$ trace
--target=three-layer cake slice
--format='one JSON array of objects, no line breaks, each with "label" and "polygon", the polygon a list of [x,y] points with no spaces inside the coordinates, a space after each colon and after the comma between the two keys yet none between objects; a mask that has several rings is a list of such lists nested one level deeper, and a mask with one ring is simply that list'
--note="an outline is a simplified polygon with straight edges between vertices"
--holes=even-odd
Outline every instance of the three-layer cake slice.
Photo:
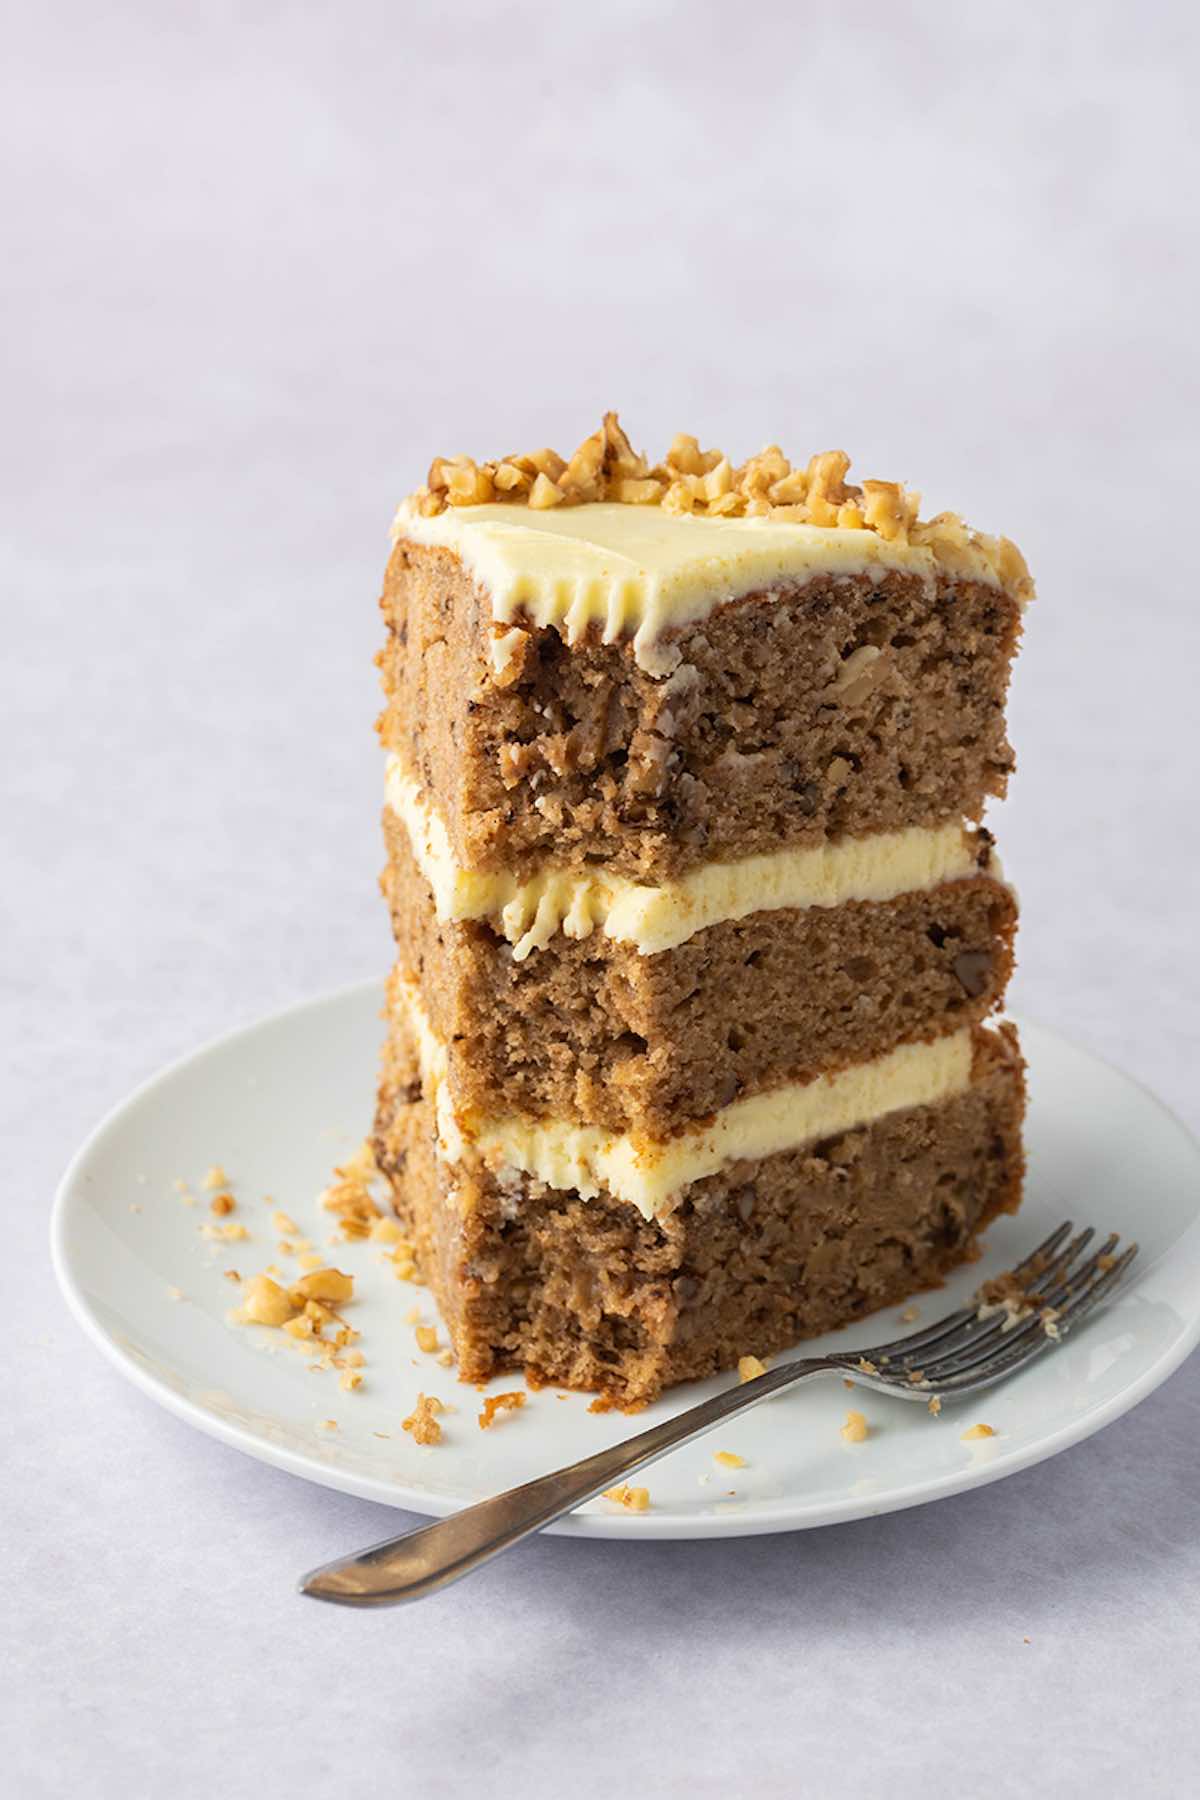
[{"label": "three-layer cake slice", "polygon": [[658,466],[635,456],[612,415],[567,463],[548,451],[491,464],[435,461],[428,486],[401,508],[385,588],[386,890],[396,943],[375,1147],[469,1380],[519,1366],[533,1378],[602,1389],[627,1402],[838,1325],[933,1282],[970,1251],[977,1231],[1020,1198],[1023,1076],[1012,1028],[985,1027],[1011,973],[1015,904],[979,818],[1011,769],[1003,700],[1030,580],[1016,550],[945,515],[920,523],[914,497],[890,483],[847,484],[847,459],[832,452],[794,470],[775,448],[739,468],[682,437]]}]

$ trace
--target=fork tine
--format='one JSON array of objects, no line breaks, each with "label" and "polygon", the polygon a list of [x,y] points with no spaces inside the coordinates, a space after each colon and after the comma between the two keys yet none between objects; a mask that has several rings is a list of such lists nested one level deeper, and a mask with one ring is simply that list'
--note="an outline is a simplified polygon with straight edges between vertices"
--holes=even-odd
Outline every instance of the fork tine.
[{"label": "fork tine", "polygon": [[[918,1353],[942,1344],[953,1334],[959,1333],[978,1318],[978,1304],[973,1302],[916,1333],[868,1348],[861,1354],[868,1360],[883,1362],[898,1355],[910,1360]],[[1019,1275],[1035,1267],[1041,1272],[1047,1258],[1052,1259],[1073,1229],[1073,1221],[1066,1220],[1014,1268],[1013,1273]]]},{"label": "fork tine", "polygon": [[1109,1269],[1105,1270],[1093,1284],[1070,1301],[1057,1323],[1061,1335],[1073,1328],[1116,1286],[1138,1253],[1140,1247],[1135,1240],[1122,1254]]},{"label": "fork tine", "polygon": [[[1017,1328],[1024,1323],[1025,1315],[1004,1312],[994,1316],[977,1309],[967,1326],[957,1331],[951,1340],[940,1343],[937,1361],[955,1363],[970,1350],[976,1363],[984,1359],[984,1355],[1000,1338],[1013,1343],[1021,1334]],[[1067,1279],[1066,1272],[1079,1253],[1095,1236],[1093,1228],[1087,1228],[1063,1248],[1042,1271],[1026,1292],[1030,1304],[1035,1307],[1054,1304],[1057,1298],[1069,1291],[1070,1285],[1088,1279],[1101,1252]],[[1110,1250],[1117,1240],[1114,1235],[1105,1247]],[[983,1329],[971,1329],[978,1323]]]},{"label": "fork tine", "polygon": [[1094,1252],[1092,1257],[1078,1268],[1063,1275],[1056,1285],[1047,1289],[1039,1296],[1052,1305],[1064,1303],[1074,1292],[1088,1283],[1093,1275],[1104,1272],[1100,1266],[1103,1260],[1111,1257],[1120,1240],[1118,1234],[1114,1233]]},{"label": "fork tine", "polygon": [[1087,1227],[1072,1239],[1031,1282],[1027,1290],[1031,1297],[1036,1294],[1040,1295],[1062,1278],[1082,1251],[1095,1236],[1094,1228]]},{"label": "fork tine", "polygon": [[1042,1259],[1053,1255],[1073,1229],[1073,1221],[1067,1219],[1034,1250],[1015,1266],[1014,1273],[1021,1273],[1041,1263]]},{"label": "fork tine", "polygon": [[[935,1363],[955,1362],[970,1350],[976,1362],[1000,1339],[1012,1342],[1024,1315],[1003,1311],[994,1314],[975,1305],[963,1325],[943,1339],[935,1340],[929,1347],[936,1351]],[[1026,1292],[1032,1306],[1045,1299],[1044,1291],[1063,1276],[1079,1253],[1094,1236],[1094,1230],[1087,1227],[1053,1256]],[[1014,1270],[1015,1274],[1044,1260],[1040,1250]]]},{"label": "fork tine", "polygon": [[1046,1273],[1045,1281],[1054,1284],[1028,1290],[1033,1313],[1019,1317],[1015,1325],[1003,1320],[981,1334],[977,1334],[934,1361],[924,1372],[931,1384],[981,1365],[994,1353],[997,1338],[1003,1338],[1009,1346],[1025,1343],[1040,1331],[1052,1338],[1054,1334],[1046,1330],[1047,1321],[1059,1328],[1059,1315],[1073,1295],[1082,1293],[1099,1273],[1102,1259],[1111,1252],[1118,1240],[1115,1234],[1078,1269],[1056,1282],[1055,1273],[1067,1269],[1079,1246],[1094,1233],[1082,1233]]},{"label": "fork tine", "polygon": [[[921,1390],[932,1389],[942,1394],[984,1387],[1012,1373],[1066,1335],[1116,1286],[1139,1250],[1135,1242],[1107,1269],[1101,1271],[1095,1279],[1085,1279],[1084,1270],[1079,1270],[1073,1295],[1053,1322],[1055,1334],[1047,1332],[1044,1308],[1010,1333],[1000,1351],[988,1350],[948,1359],[940,1370],[936,1365],[929,1371]],[[1101,1257],[1108,1253],[1102,1249],[1085,1266],[1091,1275],[1095,1275]]]}]

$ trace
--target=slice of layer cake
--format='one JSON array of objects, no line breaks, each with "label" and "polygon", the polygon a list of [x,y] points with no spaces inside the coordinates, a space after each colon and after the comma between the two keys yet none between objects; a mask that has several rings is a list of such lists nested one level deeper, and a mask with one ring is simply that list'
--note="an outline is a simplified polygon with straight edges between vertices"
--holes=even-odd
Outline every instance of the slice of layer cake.
[{"label": "slice of layer cake", "polygon": [[1014,546],[970,531],[950,514],[920,523],[915,497],[888,483],[846,484],[847,459],[831,452],[794,471],[775,448],[739,468],[681,437],[658,467],[636,458],[612,415],[567,463],[548,451],[491,464],[437,460],[426,488],[401,508],[385,588],[386,891],[397,943],[375,1146],[469,1380],[518,1365],[535,1378],[605,1389],[626,1402],[826,1329],[939,1280],[991,1216],[1020,1199],[1022,1072],[1012,1028],[986,1029],[1011,974],[1016,908],[979,817],[1012,768],[1002,706],[1030,579]]}]

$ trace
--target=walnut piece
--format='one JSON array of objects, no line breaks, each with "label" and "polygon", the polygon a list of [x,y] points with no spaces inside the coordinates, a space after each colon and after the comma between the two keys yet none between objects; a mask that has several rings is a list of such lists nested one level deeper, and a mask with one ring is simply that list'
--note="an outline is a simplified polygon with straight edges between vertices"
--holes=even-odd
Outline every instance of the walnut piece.
[{"label": "walnut piece", "polygon": [[442,1440],[443,1432],[437,1416],[444,1411],[443,1403],[435,1396],[419,1393],[415,1410],[402,1423],[403,1430],[410,1433],[418,1444],[429,1446],[437,1444]]},{"label": "walnut piece", "polygon": [[626,1483],[604,1492],[603,1497],[611,1503],[632,1512],[645,1512],[649,1506],[649,1490],[644,1487],[630,1487]]},{"label": "walnut piece", "polygon": [[324,1267],[302,1275],[290,1290],[293,1298],[300,1305],[307,1301],[330,1301],[336,1303],[343,1303],[353,1298],[353,1276],[331,1267]]},{"label": "walnut piece", "polygon": [[266,1274],[260,1274],[251,1278],[245,1285],[245,1293],[240,1313],[241,1318],[246,1322],[278,1327],[290,1320],[298,1309],[286,1291]]},{"label": "walnut piece", "polygon": [[847,1443],[860,1443],[866,1440],[869,1435],[869,1428],[864,1414],[859,1411],[851,1411],[847,1413],[845,1421],[841,1429],[841,1435]]}]

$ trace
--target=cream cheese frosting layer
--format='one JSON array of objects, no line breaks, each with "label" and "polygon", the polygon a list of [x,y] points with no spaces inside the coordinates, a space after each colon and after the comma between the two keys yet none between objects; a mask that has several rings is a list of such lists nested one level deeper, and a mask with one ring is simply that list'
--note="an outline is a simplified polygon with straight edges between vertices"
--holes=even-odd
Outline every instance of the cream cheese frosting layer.
[{"label": "cream cheese frosting layer", "polygon": [[861,1126],[896,1110],[942,1102],[966,1090],[972,1077],[973,1045],[970,1027],[930,1043],[908,1043],[877,1059],[799,1084],[791,1082],[731,1103],[710,1119],[664,1142],[559,1120],[534,1120],[518,1115],[463,1121],[456,1117],[448,1089],[446,1052],[427,1022],[414,987],[404,990],[424,1082],[434,1092],[441,1157],[451,1163],[459,1161],[468,1145],[500,1176],[507,1172],[530,1175],[556,1189],[573,1190],[586,1200],[605,1192],[631,1204],[648,1220],[666,1212],[683,1189],[734,1161],[756,1160]]},{"label": "cream cheese frosting layer", "polygon": [[602,871],[547,868],[524,882],[507,872],[474,872],[458,867],[443,819],[394,754],[387,759],[386,802],[403,823],[416,860],[431,888],[439,921],[487,920],[507,938],[517,962],[547,945],[560,929],[568,938],[585,939],[596,929],[648,956],[669,950],[714,924],[736,921],[763,910],[838,906],[851,901],[883,901],[978,874],[978,844],[960,822],[845,839],[705,865],[677,881],[660,886],[643,885]]},{"label": "cream cheese frosting layer", "polygon": [[[869,529],[826,528],[769,516],[730,518],[668,513],[659,507],[603,502],[541,511],[502,503],[456,507],[425,517],[411,500],[400,505],[392,536],[452,550],[490,595],[495,624],[510,627],[521,621],[556,630],[570,645],[580,641],[590,626],[598,626],[605,644],[631,637],[636,661],[652,676],[669,674],[680,658],[668,635],[738,596],[823,575],[881,575],[898,570],[930,580],[946,571],[946,550],[884,537]],[[996,569],[982,537],[954,546],[952,572],[999,587]],[[492,642],[493,661],[501,671],[512,655],[512,646],[502,634]]]}]

